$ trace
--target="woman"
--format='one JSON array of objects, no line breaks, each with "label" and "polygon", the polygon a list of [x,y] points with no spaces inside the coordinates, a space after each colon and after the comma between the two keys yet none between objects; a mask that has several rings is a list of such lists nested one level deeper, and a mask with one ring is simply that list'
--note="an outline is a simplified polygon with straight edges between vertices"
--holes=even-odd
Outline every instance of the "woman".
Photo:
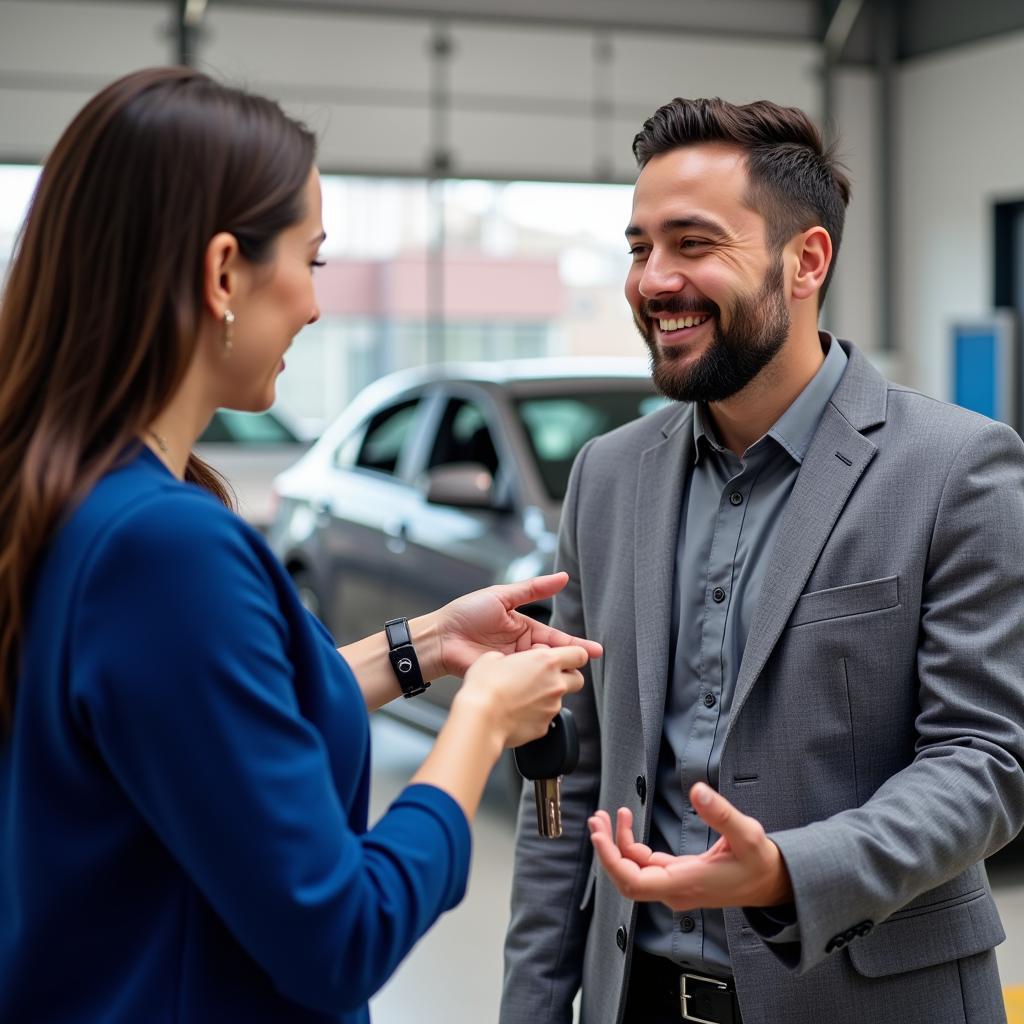
[{"label": "woman", "polygon": [[367,1001],[438,915],[460,901],[468,875],[470,821],[499,751],[541,735],[597,646],[529,622],[514,606],[560,590],[564,575],[470,595],[408,625],[423,675],[465,674],[465,682],[431,754],[379,824],[367,831],[369,733],[365,714],[401,693],[383,632],[336,652],[325,631],[304,612],[286,575],[258,535],[227,509],[223,485],[190,449],[217,406],[256,411],[270,406],[284,354],[298,330],[318,317],[311,277],[323,235],[313,137],[269,101],[228,89],[189,69],[156,69],[129,75],[102,91],[77,116],[46,163],[10,273],[0,319],[0,860],[0,1018],[4,1021],[365,1021]]}]

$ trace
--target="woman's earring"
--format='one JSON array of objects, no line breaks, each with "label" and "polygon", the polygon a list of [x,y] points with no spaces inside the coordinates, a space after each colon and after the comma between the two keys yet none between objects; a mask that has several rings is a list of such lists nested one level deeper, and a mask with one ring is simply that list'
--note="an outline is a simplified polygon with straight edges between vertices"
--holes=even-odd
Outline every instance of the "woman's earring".
[{"label": "woman's earring", "polygon": [[228,355],[231,351],[233,347],[233,328],[235,321],[235,316],[230,309],[226,309],[223,315],[224,332],[223,339],[223,346],[224,354]]}]

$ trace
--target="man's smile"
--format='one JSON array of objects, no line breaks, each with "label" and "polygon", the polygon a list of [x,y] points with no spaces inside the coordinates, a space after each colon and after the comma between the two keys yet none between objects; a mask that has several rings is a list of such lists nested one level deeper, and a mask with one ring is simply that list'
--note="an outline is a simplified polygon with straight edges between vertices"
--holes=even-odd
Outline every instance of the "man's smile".
[{"label": "man's smile", "polygon": [[711,314],[692,314],[670,318],[664,317],[653,318],[651,323],[657,330],[657,339],[661,345],[671,346],[685,344],[695,336],[705,324],[713,321]]}]

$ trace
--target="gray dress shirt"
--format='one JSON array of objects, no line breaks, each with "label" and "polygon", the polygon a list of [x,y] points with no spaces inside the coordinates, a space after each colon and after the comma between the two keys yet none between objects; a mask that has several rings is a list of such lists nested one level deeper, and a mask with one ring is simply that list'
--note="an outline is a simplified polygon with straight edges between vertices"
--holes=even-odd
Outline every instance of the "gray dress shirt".
[{"label": "gray dress shirt", "polygon": [[[770,430],[739,457],[719,444],[705,409],[696,406],[693,422],[695,457],[683,498],[676,559],[669,680],[653,805],[650,846],[675,855],[704,853],[718,837],[696,815],[688,800],[689,787],[701,780],[717,788],[719,767],[737,677],[768,558],[804,456],[830,398],[845,369],[848,357],[830,334],[820,334],[826,357],[818,372]],[[662,903],[641,903],[636,942],[644,950],[693,970],[721,976],[732,973],[721,909],[674,912]],[[796,925],[779,932],[777,940],[792,939]]]}]

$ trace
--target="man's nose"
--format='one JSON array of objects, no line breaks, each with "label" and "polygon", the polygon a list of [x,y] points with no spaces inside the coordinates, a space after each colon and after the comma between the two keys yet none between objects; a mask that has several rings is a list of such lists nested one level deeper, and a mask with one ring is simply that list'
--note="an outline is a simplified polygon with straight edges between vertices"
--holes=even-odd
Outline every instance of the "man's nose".
[{"label": "man's nose", "polygon": [[663,257],[652,254],[648,259],[646,263],[638,285],[640,294],[647,299],[652,299],[662,295],[679,293],[685,286],[686,278],[671,261]]}]

